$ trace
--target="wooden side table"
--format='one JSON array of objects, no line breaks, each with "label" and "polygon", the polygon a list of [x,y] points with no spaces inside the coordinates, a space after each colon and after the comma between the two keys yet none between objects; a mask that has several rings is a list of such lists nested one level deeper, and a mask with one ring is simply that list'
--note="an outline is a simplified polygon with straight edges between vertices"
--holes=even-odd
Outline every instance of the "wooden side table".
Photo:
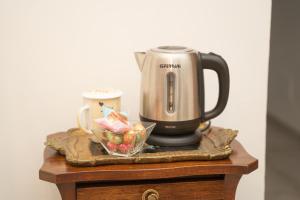
[{"label": "wooden side table", "polygon": [[40,179],[46,181],[56,184],[59,190],[63,200],[166,200],[170,199],[183,200],[221,200],[234,200],[237,186],[242,175],[247,174],[258,168],[258,160],[248,154],[239,142],[234,140],[231,145],[233,149],[233,153],[228,159],[215,161],[192,161],[168,163],[150,164],[136,164],[110,165],[94,167],[74,167],[67,164],[64,157],[59,155],[53,150],[49,148],[45,148],[44,159],[44,163],[41,168],[39,174]]}]

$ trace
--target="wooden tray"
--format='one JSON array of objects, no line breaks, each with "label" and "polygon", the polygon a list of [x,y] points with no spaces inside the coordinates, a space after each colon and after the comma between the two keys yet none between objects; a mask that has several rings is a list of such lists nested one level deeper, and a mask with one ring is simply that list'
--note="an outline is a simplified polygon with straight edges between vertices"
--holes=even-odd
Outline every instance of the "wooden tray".
[{"label": "wooden tray", "polygon": [[47,140],[44,144],[56,150],[61,154],[65,156],[67,162],[72,165],[83,166],[92,166],[112,164],[144,163],[151,163],[172,162],[179,161],[202,160],[215,160],[228,158],[232,151],[230,144],[237,135],[238,130],[226,129],[217,127],[213,127],[202,134],[202,138],[199,145],[198,149],[194,150],[161,152],[157,153],[141,153],[131,157],[120,157],[107,155],[100,144],[92,142],[92,135],[88,134],[77,128],[70,129],[65,132],[61,132],[53,134],[47,136]]}]

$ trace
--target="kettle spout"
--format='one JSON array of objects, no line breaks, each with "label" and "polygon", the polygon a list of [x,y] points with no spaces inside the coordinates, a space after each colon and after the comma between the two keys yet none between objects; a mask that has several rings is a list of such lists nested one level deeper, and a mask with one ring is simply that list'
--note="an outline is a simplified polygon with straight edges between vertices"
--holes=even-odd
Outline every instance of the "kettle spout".
[{"label": "kettle spout", "polygon": [[140,70],[141,72],[143,68],[144,61],[146,54],[145,52],[135,52],[135,57]]}]

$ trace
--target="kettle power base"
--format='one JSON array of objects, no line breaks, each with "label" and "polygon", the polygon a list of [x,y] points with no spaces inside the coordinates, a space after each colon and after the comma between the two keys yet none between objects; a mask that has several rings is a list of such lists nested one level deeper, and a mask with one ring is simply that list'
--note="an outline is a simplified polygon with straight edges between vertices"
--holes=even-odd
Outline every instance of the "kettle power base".
[{"label": "kettle power base", "polygon": [[157,133],[152,133],[149,137],[147,141],[147,144],[160,147],[161,150],[165,149],[172,150],[172,149],[177,150],[190,149],[188,150],[195,149],[196,149],[201,139],[201,131],[202,130],[198,129],[196,131],[189,134],[175,135],[161,135]]}]

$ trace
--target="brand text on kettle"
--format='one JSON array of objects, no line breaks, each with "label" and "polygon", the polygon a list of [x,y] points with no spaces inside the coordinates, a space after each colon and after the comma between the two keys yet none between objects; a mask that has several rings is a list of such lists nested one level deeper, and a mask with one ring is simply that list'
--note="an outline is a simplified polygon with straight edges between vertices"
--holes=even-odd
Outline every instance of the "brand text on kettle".
[{"label": "brand text on kettle", "polygon": [[160,68],[181,68],[181,65],[179,64],[160,64]]}]

